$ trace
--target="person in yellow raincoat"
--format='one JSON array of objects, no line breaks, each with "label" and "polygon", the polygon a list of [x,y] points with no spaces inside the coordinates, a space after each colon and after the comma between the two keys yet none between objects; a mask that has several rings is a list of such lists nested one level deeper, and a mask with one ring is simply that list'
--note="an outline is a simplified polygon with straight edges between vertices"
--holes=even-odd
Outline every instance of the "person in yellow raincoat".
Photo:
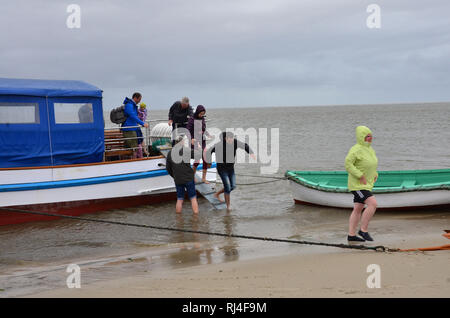
[{"label": "person in yellow raincoat", "polygon": [[[371,145],[373,137],[371,130],[365,126],[357,126],[356,131],[357,143],[350,149],[345,159],[345,167],[348,173],[348,189],[354,194],[354,207],[349,220],[349,228],[348,241],[374,241],[368,232],[368,225],[376,210],[377,206],[376,200],[371,191],[378,177],[377,168],[378,164],[378,160],[375,152]],[[361,220],[361,226],[358,233],[362,238],[356,236],[356,229]],[[366,203],[366,209],[362,212]]]}]

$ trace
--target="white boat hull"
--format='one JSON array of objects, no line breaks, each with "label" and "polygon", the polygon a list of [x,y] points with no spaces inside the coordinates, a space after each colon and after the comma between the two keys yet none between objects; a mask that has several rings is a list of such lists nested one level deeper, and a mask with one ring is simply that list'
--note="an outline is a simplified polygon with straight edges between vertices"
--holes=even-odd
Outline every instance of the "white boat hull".
[{"label": "white boat hull", "polygon": [[[375,195],[377,202],[378,208],[393,209],[403,209],[433,206],[441,206],[450,205],[450,191],[446,190],[431,190],[427,191],[417,191],[390,193],[376,193]],[[340,193],[321,191],[312,188],[306,187],[298,183],[289,180],[291,190],[296,203],[302,203],[333,207],[342,208],[353,208],[353,194],[349,193]]]},{"label": "white boat hull", "polygon": [[[61,167],[12,169],[0,170],[0,207],[16,208],[38,210],[76,215],[114,208],[120,208],[163,201],[169,199],[175,199],[175,187],[174,180],[160,164],[165,164],[165,158],[160,157],[146,159],[96,164]],[[23,217],[16,218],[1,212],[0,217],[0,225],[26,222]],[[207,181],[216,181],[216,168],[209,168],[207,175]],[[201,179],[201,170],[197,174]]]}]

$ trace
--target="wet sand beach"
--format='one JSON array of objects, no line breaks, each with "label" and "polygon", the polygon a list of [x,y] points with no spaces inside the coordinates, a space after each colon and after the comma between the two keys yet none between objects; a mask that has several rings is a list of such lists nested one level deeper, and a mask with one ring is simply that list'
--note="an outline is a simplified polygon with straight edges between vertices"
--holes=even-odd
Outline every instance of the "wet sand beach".
[{"label": "wet sand beach", "polygon": [[[69,289],[66,284],[66,264],[54,264],[41,267],[30,267],[29,272],[17,271],[12,275],[17,275],[15,282],[19,285],[26,280],[40,280],[43,286],[36,285],[32,288],[16,288],[16,296],[29,297],[204,297],[450,297],[450,256],[448,250],[421,252],[381,252],[344,249],[339,248],[242,240],[234,241],[226,239],[212,242],[204,241],[180,243],[162,247],[146,247],[145,251],[102,258],[80,260],[76,262],[81,268],[81,289]],[[398,225],[398,234],[378,233],[378,230],[387,228],[385,220],[374,220],[374,225],[377,241],[366,246],[382,245],[387,247],[404,249],[444,245],[449,243],[440,229],[449,220],[445,213],[433,216],[441,221],[431,221],[412,214],[410,219],[423,223],[420,228],[410,232],[411,225],[400,226],[398,221],[391,222],[393,226]],[[378,265],[380,272],[380,288],[368,288],[367,281],[374,270],[367,267],[372,264]],[[4,296],[14,296],[7,289]]]},{"label": "wet sand beach", "polygon": [[[117,278],[90,284],[77,289],[60,288],[27,296],[31,297],[173,297],[177,298],[196,297],[345,297],[450,297],[450,259],[448,251],[388,253],[368,251],[350,251],[339,250],[325,253],[297,254],[197,266],[137,274],[129,277]],[[380,271],[380,288],[368,288],[367,281],[373,270],[367,271],[369,264],[378,264]],[[446,244],[445,238],[423,237],[419,239],[410,239],[407,245],[433,245]]]}]

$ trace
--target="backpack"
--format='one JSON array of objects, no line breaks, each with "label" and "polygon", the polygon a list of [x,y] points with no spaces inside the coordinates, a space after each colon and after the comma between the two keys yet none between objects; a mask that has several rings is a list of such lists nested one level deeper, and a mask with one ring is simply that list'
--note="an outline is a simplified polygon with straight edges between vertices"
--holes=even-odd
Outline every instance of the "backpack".
[{"label": "backpack", "polygon": [[125,107],[125,105],[121,105],[123,106],[120,106],[111,110],[110,115],[110,121],[116,124],[121,124],[125,122],[127,118],[124,111]]}]

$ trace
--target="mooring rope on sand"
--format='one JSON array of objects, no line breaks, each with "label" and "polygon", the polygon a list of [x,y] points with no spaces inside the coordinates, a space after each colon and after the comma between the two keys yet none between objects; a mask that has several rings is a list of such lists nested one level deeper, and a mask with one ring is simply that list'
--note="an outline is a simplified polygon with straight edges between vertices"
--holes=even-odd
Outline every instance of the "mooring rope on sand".
[{"label": "mooring rope on sand", "polygon": [[327,243],[295,240],[266,237],[222,233],[203,231],[199,231],[169,227],[158,226],[115,221],[104,220],[92,218],[87,218],[76,216],[74,216],[37,211],[32,211],[9,208],[0,208],[0,210],[7,212],[22,213],[46,216],[53,217],[57,217],[92,222],[112,224],[126,226],[145,228],[151,229],[171,231],[216,236],[245,239],[266,241],[287,243],[322,246],[326,246],[340,248],[363,250],[373,250],[378,252],[397,251],[396,249],[389,249],[383,246],[374,246],[374,247],[362,245],[355,245],[343,244]]}]

